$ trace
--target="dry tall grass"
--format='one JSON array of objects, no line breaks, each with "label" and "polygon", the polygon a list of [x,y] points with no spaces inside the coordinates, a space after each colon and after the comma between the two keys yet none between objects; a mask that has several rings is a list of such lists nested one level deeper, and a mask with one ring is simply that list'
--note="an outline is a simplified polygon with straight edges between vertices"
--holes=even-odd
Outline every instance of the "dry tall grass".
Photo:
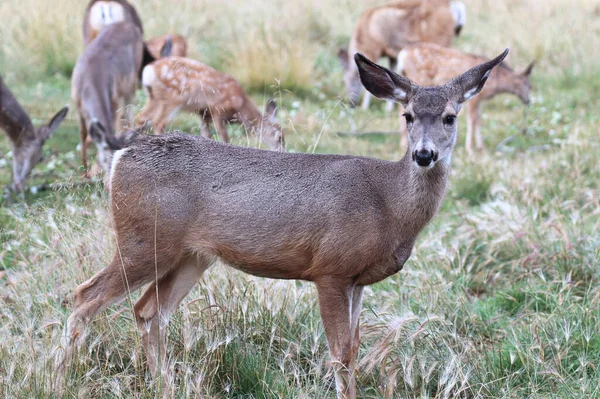
[{"label": "dry tall grass", "polygon": [[[275,86],[279,88],[309,90],[314,83],[315,69],[324,57],[329,59],[324,68],[338,68],[334,61],[337,46],[347,43],[357,16],[366,7],[385,3],[385,1],[316,0],[297,2],[278,0],[232,1],[152,1],[133,1],[142,17],[147,37],[172,32],[179,32],[189,38],[191,56],[230,73],[251,89],[263,90],[265,86]],[[523,66],[532,59],[540,60],[538,67],[556,72],[568,70],[577,75],[597,66],[592,60],[598,57],[600,45],[600,8],[595,0],[551,0],[542,2],[535,0],[482,1],[467,0],[468,22],[458,47],[492,56],[505,46],[512,47],[509,63]],[[1,43],[0,66],[3,73],[15,78],[59,73],[68,76],[82,48],[81,21],[86,2],[77,0],[4,0],[0,6],[0,19],[4,21],[0,28]]]}]

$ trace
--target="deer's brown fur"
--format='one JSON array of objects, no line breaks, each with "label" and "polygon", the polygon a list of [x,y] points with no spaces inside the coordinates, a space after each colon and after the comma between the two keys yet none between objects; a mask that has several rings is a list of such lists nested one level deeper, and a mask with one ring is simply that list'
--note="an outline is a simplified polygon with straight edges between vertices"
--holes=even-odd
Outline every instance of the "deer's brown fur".
[{"label": "deer's brown fur", "polygon": [[[403,102],[412,120],[409,124],[409,150],[399,162],[391,162],[365,157],[274,152],[233,146],[198,137],[176,133],[139,139],[115,156],[110,183],[111,208],[118,250],[109,266],[78,287],[75,293],[74,310],[67,323],[66,338],[78,342],[83,339],[86,325],[103,309],[145,284],[151,283],[133,309],[147,352],[149,367],[156,373],[165,362],[166,322],[215,257],[247,273],[263,277],[306,280],[316,283],[320,310],[335,370],[338,398],[356,399],[354,375],[356,354],[359,346],[359,319],[364,286],[378,282],[401,270],[411,253],[416,237],[438,210],[447,188],[452,153],[456,140],[456,115],[464,102],[481,90],[490,72],[506,55],[507,51],[494,60],[478,66],[440,87],[421,87],[357,54],[355,58],[363,84],[378,98]],[[65,366],[62,360],[59,364],[59,376]]]},{"label": "deer's brown fur", "polygon": [[[398,63],[397,72],[405,76],[420,85],[428,86],[439,85],[475,66],[486,61],[485,57],[462,52],[458,50],[444,47],[430,43],[421,43],[404,48],[398,56]],[[481,135],[481,103],[501,93],[508,93],[516,95],[524,104],[529,104],[531,87],[530,77],[533,67],[533,62],[522,72],[516,72],[505,63],[500,64],[491,74],[487,83],[478,96],[466,104],[467,125],[466,148],[468,154],[472,153],[472,146],[473,136],[475,136],[477,149],[483,149],[483,139]]]},{"label": "deer's brown fur", "polygon": [[[357,21],[347,50],[341,50],[338,54],[344,70],[344,81],[351,103],[356,104],[362,90],[356,66],[351,60],[355,52],[360,52],[375,63],[382,57],[390,58],[390,69],[395,69],[396,58],[400,50],[410,44],[418,42],[431,42],[446,46],[450,46],[456,30],[456,22],[448,0],[406,0],[391,3],[364,11]],[[369,95],[366,91],[363,101],[363,108],[368,108],[369,100]]]},{"label": "deer's brown fur", "polygon": [[204,64],[188,58],[178,57],[168,57],[156,61],[144,68],[142,82],[147,94],[147,102],[138,117],[138,124],[150,119],[156,132],[162,132],[169,121],[179,110],[199,114],[201,121],[201,134],[206,137],[210,136],[209,126],[212,121],[223,142],[228,142],[227,122],[241,123],[249,133],[257,135],[273,150],[283,150],[283,131],[275,119],[275,109],[269,101],[266,114],[261,113],[254,103],[235,79]]},{"label": "deer's brown fur", "polygon": [[5,84],[0,75],[0,128],[6,132],[12,144],[13,164],[13,186],[17,191],[21,191],[26,180],[34,166],[41,160],[41,152],[44,143],[59,126],[67,114],[69,107],[67,106],[62,109],[43,126],[35,128],[29,116],[19,103]]}]

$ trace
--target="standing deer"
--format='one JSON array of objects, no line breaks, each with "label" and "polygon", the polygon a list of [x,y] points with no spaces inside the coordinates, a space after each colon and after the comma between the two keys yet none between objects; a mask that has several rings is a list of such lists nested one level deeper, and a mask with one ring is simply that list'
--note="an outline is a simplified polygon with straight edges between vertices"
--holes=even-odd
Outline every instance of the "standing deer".
[{"label": "standing deer", "polygon": [[228,142],[227,122],[241,123],[247,131],[259,137],[272,150],[282,151],[284,147],[283,131],[275,119],[277,107],[271,99],[267,104],[266,114],[262,114],[237,81],[231,77],[195,60],[179,57],[168,57],[156,61],[144,68],[142,80],[147,96],[147,102],[138,116],[138,122],[150,120],[156,132],[162,133],[165,126],[176,113],[181,109],[187,112],[199,114],[201,121],[201,133],[205,138],[210,136],[209,123],[213,123],[223,142]]},{"label": "standing deer", "polygon": [[47,123],[41,127],[37,128],[34,127],[30,118],[5,84],[0,75],[0,128],[6,131],[12,143],[13,165],[13,187],[17,192],[22,190],[26,180],[34,166],[41,160],[41,154],[42,148],[45,142],[59,126],[68,113],[69,107],[65,106]]},{"label": "standing deer", "polygon": [[121,22],[129,22],[138,27],[143,36],[143,30],[142,23],[137,12],[133,6],[125,0],[91,0],[88,5],[85,12],[83,26],[83,34],[85,47],[94,40],[106,26]]},{"label": "standing deer", "polygon": [[[476,65],[486,61],[485,57],[465,53],[458,50],[443,47],[429,43],[421,43],[404,48],[399,54],[397,72],[420,85],[438,85]],[[472,147],[473,135],[475,135],[477,149],[483,150],[484,146],[483,139],[481,135],[481,103],[501,93],[508,93],[516,95],[524,104],[528,105],[530,100],[530,76],[534,65],[533,61],[523,72],[518,73],[513,70],[505,63],[500,64],[490,75],[488,82],[479,95],[472,101],[467,104],[466,109],[467,121],[466,150],[468,154],[472,155]],[[407,140],[403,136],[403,141]]]},{"label": "standing deer", "polygon": [[[445,46],[450,46],[454,35],[458,35],[465,21],[464,5],[456,4],[451,7],[451,3],[447,0],[404,0],[365,10],[360,16],[355,26],[348,49],[341,49],[338,55],[344,71],[344,81],[352,107],[356,104],[363,90],[356,65],[352,60],[352,55],[356,52],[360,52],[375,63],[382,57],[387,57],[390,62],[390,69],[395,70],[398,52],[407,45],[418,42],[432,42]],[[370,102],[370,94],[366,91],[363,96],[362,109],[368,109]]]},{"label": "standing deer", "polygon": [[[79,113],[79,127],[81,139],[81,154],[84,171],[87,175],[87,159],[88,133],[97,145],[100,164],[107,173],[109,169],[113,150],[122,144],[115,137],[115,126],[120,119],[118,115],[120,108],[132,104],[139,81],[139,74],[146,62],[154,59],[146,60],[143,53],[148,53],[143,42],[141,33],[138,27],[128,22],[121,22],[107,26],[94,41],[87,46],[78,60],[73,72],[71,95]],[[132,109],[128,108],[128,120],[133,121]],[[116,126],[116,132],[120,131],[120,126]],[[162,51],[168,53],[168,48]]]},{"label": "standing deer", "polygon": [[[150,55],[156,59],[163,58],[169,55],[183,57],[187,56],[187,43],[184,36],[176,34],[167,34],[146,40],[146,46]],[[160,53],[166,48],[170,47],[170,54]],[[167,45],[170,41],[170,45]]]},{"label": "standing deer", "polygon": [[65,328],[67,351],[58,356],[58,376],[63,376],[66,360],[84,339],[86,327],[98,313],[149,282],[147,289],[134,306],[134,313],[146,351],[149,368],[156,374],[166,363],[166,327],[169,319],[215,258],[252,275],[280,279],[296,279],[314,282],[317,288],[319,305],[335,373],[338,398],[356,399],[355,360],[359,347],[359,321],[364,286],[376,283],[400,271],[410,255],[417,236],[438,210],[447,188],[452,154],[457,134],[456,118],[464,102],[480,92],[491,72],[507,55],[508,49],[497,58],[475,67],[442,86],[422,87],[358,54],[355,58],[363,85],[377,98],[404,103],[409,134],[409,150],[399,162],[391,162],[365,157],[274,152],[234,146],[184,134],[150,136],[115,154],[110,179],[111,211],[118,247],[111,264],[77,288],[74,295],[74,309]]}]

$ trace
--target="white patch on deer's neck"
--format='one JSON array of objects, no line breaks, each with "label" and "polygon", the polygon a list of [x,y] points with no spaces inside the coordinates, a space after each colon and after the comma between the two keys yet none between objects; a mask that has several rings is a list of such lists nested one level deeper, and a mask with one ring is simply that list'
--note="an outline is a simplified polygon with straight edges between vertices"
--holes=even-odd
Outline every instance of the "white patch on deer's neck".
[{"label": "white patch on deer's neck", "polygon": [[128,148],[124,148],[126,149],[119,150],[114,153],[113,158],[111,163],[110,174],[108,181],[108,187],[109,191],[111,190],[114,173],[116,169],[118,163],[120,159],[128,150]]}]

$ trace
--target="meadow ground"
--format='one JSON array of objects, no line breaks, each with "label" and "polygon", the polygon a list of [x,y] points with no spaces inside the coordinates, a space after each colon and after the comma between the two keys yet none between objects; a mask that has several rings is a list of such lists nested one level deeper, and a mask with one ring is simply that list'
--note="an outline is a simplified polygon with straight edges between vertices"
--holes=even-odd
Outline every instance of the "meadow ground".
[{"label": "meadow ground", "polygon": [[[522,70],[532,58],[539,60],[533,74],[533,102],[526,115],[516,97],[502,96],[484,105],[483,129],[487,151],[468,158],[463,148],[465,121],[460,118],[461,136],[455,155],[451,187],[439,214],[420,237],[411,258],[400,273],[367,289],[361,327],[363,341],[360,352],[359,395],[364,398],[432,397],[600,398],[600,233],[600,112],[600,6],[592,0],[467,0],[468,20],[456,47],[492,57],[510,45],[509,64]],[[86,346],[68,373],[69,397],[153,397],[163,388],[179,397],[236,398],[333,398],[336,393],[312,284],[254,278],[218,265],[212,268],[182,304],[168,331],[176,375],[169,387],[148,386],[143,352],[130,309],[137,293],[94,320]],[[260,105],[270,96],[277,97],[290,151],[355,154],[397,160],[403,155],[399,142],[397,113],[386,115],[379,101],[367,112],[344,106],[340,69],[336,57],[337,47],[346,44],[359,11],[380,1],[329,0],[292,2],[282,0],[186,1],[147,0],[134,2],[143,17],[147,37],[174,30],[189,37],[191,55],[237,77]],[[44,148],[45,161],[35,169],[24,197],[2,196],[0,208],[0,394],[4,397],[47,397],[51,395],[54,351],[70,308],[73,288],[106,265],[115,247],[108,220],[106,194],[99,183],[80,185],[78,137],[74,111]],[[85,1],[4,0],[0,4],[0,74],[38,124],[70,100],[70,74],[81,48],[80,26]],[[0,188],[10,183],[11,159],[9,140],[0,134]],[[198,134],[195,118],[179,116],[171,127]],[[239,129],[232,139],[235,144],[250,145]],[[59,183],[61,190],[41,190],[46,183]],[[145,98],[140,91],[135,105],[139,109]]]}]

